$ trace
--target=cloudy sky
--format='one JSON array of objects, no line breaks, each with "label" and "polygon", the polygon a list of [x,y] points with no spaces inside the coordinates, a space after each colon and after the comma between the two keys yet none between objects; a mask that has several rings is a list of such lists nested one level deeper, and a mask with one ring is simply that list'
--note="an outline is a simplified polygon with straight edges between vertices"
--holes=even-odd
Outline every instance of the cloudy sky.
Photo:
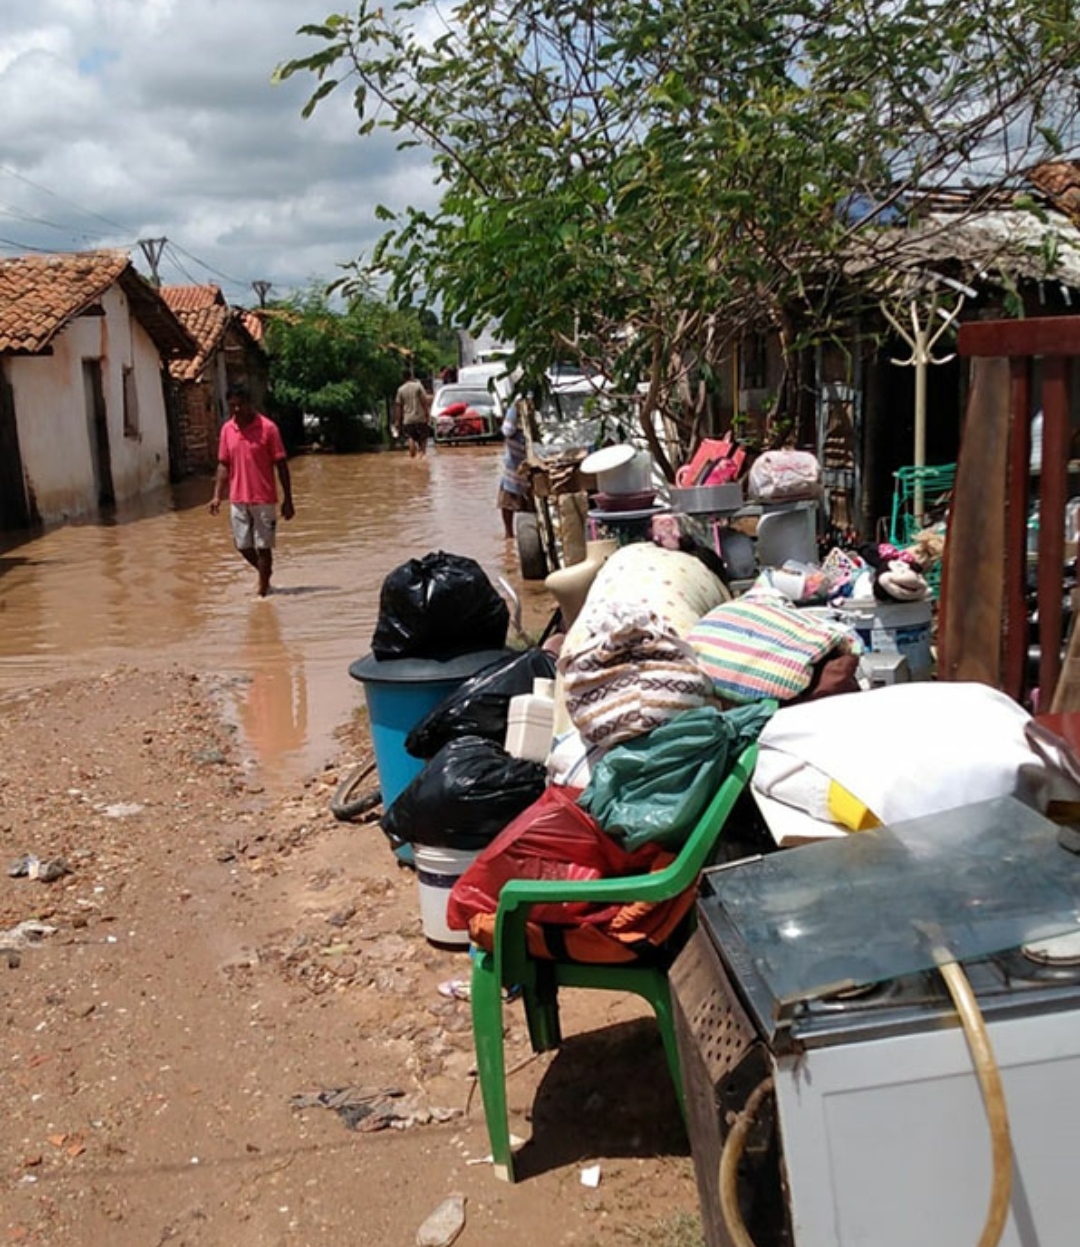
[{"label": "cloudy sky", "polygon": [[257,304],[252,281],[270,281],[272,298],[338,275],[340,265],[369,250],[384,227],[374,220],[374,206],[431,202],[432,192],[422,153],[397,153],[392,135],[358,137],[346,90],[324,102],[309,121],[299,115],[316,82],[300,76],[276,87],[270,79],[278,63],[319,49],[319,41],[295,33],[299,27],[350,7],[337,0],[8,0],[0,6],[0,255],[119,246],[129,248],[139,269],[150,272],[138,240],[167,238],[159,270],[164,284],[217,282],[234,305]]}]

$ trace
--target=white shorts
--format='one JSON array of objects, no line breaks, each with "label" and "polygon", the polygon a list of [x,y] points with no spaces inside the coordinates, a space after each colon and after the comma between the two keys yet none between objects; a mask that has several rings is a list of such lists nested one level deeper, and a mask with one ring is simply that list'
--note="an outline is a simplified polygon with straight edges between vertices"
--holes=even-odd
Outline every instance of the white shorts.
[{"label": "white shorts", "polygon": [[275,544],[277,509],[275,504],[231,504],[230,511],[232,532],[237,549],[273,549]]}]

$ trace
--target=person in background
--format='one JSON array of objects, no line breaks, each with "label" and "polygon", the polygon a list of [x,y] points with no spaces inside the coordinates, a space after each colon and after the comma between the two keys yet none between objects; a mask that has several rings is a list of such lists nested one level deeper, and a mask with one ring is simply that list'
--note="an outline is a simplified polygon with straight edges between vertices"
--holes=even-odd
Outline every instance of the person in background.
[{"label": "person in background", "polygon": [[407,373],[395,396],[394,409],[395,424],[394,435],[399,438],[403,432],[407,440],[410,458],[426,456],[426,446],[431,433],[430,414],[432,402],[430,395],[421,381]]},{"label": "person in background", "polygon": [[501,429],[504,442],[502,470],[497,497],[497,505],[501,512],[506,540],[513,539],[515,535],[515,514],[532,508],[533,500],[531,485],[523,470],[527,449],[525,433],[521,427],[518,405],[515,401],[509,406]]},{"label": "person in background", "polygon": [[258,572],[258,596],[263,599],[269,594],[273,567],[278,497],[275,470],[282,489],[281,514],[286,521],[295,515],[287,456],[277,425],[253,408],[246,385],[231,386],[227,395],[229,418],[222,427],[219,440],[218,463],[209,511],[217,516],[224,496],[229,498],[232,533],[238,553]]}]

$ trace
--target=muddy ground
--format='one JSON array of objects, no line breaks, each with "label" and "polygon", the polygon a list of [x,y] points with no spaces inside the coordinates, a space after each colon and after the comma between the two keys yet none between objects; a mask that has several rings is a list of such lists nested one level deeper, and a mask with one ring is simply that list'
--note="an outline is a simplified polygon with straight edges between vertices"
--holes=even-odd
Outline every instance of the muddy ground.
[{"label": "muddy ground", "polygon": [[[415,1243],[417,1228],[447,1195],[467,1197],[462,1247],[516,1243],[691,1246],[697,1239],[697,1199],[692,1166],[653,1024],[636,1001],[601,993],[567,993],[562,1051],[531,1059],[519,1003],[506,1005],[513,1132],[533,1139],[520,1158],[522,1181],[509,1187],[491,1173],[473,1060],[468,1003],[439,994],[439,984],[468,975],[468,955],[434,948],[421,935],[415,876],[398,865],[379,827],[338,822],[328,808],[340,775],[367,751],[362,720],[342,728],[338,764],[284,794],[244,756],[212,676],[124,669],[5,697],[0,704],[0,996],[3,1024],[0,1243],[65,1247],[285,1247]],[[371,1092],[400,1091],[361,1122],[323,1102],[342,1089],[346,1105]],[[582,1169],[600,1164],[599,1187],[582,1185]]]}]

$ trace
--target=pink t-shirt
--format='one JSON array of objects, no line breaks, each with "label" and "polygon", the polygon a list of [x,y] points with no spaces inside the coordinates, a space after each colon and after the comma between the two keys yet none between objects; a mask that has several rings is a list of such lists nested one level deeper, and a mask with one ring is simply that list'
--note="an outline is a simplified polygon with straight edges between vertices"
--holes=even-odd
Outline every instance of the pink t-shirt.
[{"label": "pink t-shirt", "polygon": [[275,504],[278,498],[273,466],[287,457],[278,427],[262,414],[257,414],[242,430],[231,417],[223,426],[220,434],[218,460],[229,468],[229,495],[231,503],[250,504]]}]

